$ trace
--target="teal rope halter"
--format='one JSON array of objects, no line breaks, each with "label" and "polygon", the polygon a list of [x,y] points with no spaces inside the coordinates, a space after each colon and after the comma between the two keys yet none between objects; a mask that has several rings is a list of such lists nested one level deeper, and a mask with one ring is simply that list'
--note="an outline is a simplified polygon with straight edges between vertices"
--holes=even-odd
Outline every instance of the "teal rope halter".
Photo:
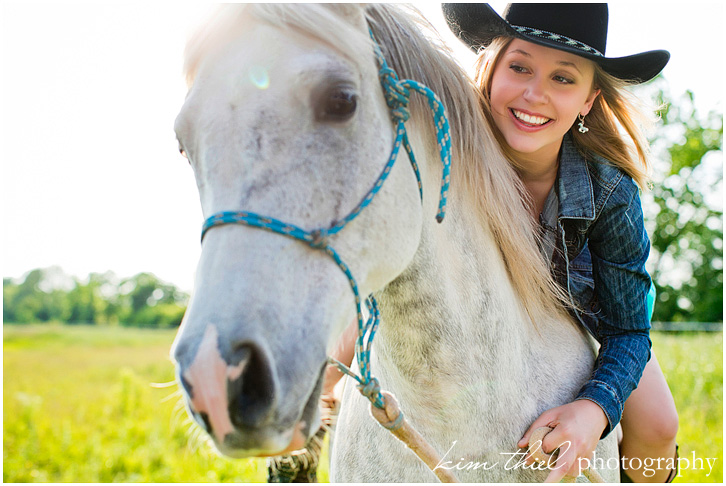
[{"label": "teal rope halter", "polygon": [[[377,408],[384,408],[379,382],[370,372],[370,353],[374,337],[380,322],[377,302],[371,293],[365,301],[370,316],[364,324],[360,295],[356,281],[348,267],[328,242],[328,237],[338,233],[367,207],[378,192],[390,173],[402,144],[407,152],[418,182],[420,198],[423,202],[423,193],[420,173],[408,139],[405,123],[410,116],[408,105],[411,89],[426,97],[434,118],[440,155],[443,165],[443,170],[439,206],[436,220],[441,223],[445,215],[450,176],[451,146],[448,122],[443,105],[435,94],[427,87],[415,81],[409,80],[400,81],[394,71],[389,68],[371,31],[370,33],[379,66],[379,75],[387,104],[396,123],[396,136],[390,157],[378,179],[360,203],[342,220],[333,222],[330,227],[307,231],[297,226],[271,218],[248,212],[225,211],[214,214],[204,221],[201,238],[213,227],[228,224],[242,224],[278,233],[306,243],[312,248],[322,250],[332,258],[347,277],[355,298],[358,326],[358,335],[356,345],[356,355],[360,371],[360,376],[335,359],[328,358],[329,362],[338,366],[341,371],[349,375],[358,382],[358,388]],[[403,419],[403,413],[389,428],[394,429],[399,427]]]}]

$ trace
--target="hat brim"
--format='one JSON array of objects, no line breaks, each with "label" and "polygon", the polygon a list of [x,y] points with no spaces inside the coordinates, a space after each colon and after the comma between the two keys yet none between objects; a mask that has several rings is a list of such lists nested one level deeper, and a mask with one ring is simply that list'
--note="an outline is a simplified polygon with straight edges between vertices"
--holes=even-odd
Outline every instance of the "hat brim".
[{"label": "hat brim", "polygon": [[476,53],[488,45],[496,38],[502,36],[517,38],[536,44],[574,54],[590,60],[602,67],[604,71],[618,78],[639,83],[649,81],[661,72],[669,60],[670,56],[669,52],[664,50],[655,50],[617,58],[610,58],[591,53],[585,52],[575,47],[569,46],[556,41],[521,33],[516,30],[504,19],[497,14],[488,4],[476,3],[444,3],[442,6],[443,12],[450,29],[460,40]]}]

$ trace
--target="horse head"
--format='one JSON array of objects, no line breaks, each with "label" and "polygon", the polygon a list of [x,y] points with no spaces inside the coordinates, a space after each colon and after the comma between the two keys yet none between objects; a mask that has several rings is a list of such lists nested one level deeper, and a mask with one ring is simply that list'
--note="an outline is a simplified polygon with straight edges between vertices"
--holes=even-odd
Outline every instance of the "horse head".
[{"label": "horse head", "polygon": [[[393,122],[382,92],[364,10],[357,6],[296,6],[295,23],[318,22],[318,35],[310,35],[311,30],[283,24],[281,6],[223,6],[212,21],[187,47],[187,70],[191,87],[174,127],[181,146],[193,169],[205,218],[227,211],[246,211],[308,231],[332,228],[347,217],[376,182],[388,160],[394,140]],[[357,314],[349,280],[330,255],[319,249],[330,246],[348,265],[362,296],[381,288],[404,270],[417,251],[424,214],[414,173],[405,161],[394,165],[387,180],[371,203],[341,230],[311,245],[259,227],[238,224],[214,225],[205,233],[191,301],[171,351],[189,414],[208,432],[219,451],[231,456],[270,455],[297,448],[318,428],[317,407],[327,355],[338,337]]]}]

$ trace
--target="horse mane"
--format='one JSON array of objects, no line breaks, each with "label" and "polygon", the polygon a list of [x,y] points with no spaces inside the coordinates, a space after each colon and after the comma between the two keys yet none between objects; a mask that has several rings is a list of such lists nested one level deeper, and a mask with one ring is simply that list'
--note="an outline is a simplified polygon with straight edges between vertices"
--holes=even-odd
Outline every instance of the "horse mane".
[{"label": "horse mane", "polygon": [[[537,245],[538,232],[527,208],[529,197],[521,181],[502,152],[483,114],[481,94],[472,81],[458,64],[433,27],[417,10],[404,11],[399,5],[369,4],[365,6],[366,19],[387,61],[401,79],[411,79],[425,84],[439,96],[445,106],[451,129],[453,156],[450,194],[457,194],[475,213],[483,227],[488,227],[496,241],[516,292],[534,323],[542,319],[550,319],[568,305],[569,300],[564,292],[554,281]],[[185,72],[187,83],[191,85],[199,65],[209,52],[232,38],[248,14],[279,27],[298,29],[333,46],[354,62],[362,62],[367,57],[356,54],[373,49],[369,36],[353,29],[343,29],[345,10],[358,7],[351,5],[271,4],[239,5],[222,5],[212,19],[190,39],[185,52]],[[419,97],[412,97],[410,105],[413,123],[422,130],[431,130],[430,140],[435,140],[428,107]]]}]

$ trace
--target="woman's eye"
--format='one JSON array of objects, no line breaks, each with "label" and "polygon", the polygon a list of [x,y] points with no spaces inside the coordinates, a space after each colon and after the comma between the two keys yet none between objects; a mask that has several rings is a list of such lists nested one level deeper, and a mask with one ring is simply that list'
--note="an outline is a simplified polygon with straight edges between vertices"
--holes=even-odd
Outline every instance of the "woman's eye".
[{"label": "woman's eye", "polygon": [[556,82],[563,84],[573,84],[574,82],[575,81],[567,77],[558,75],[553,78]]},{"label": "woman's eye", "polygon": [[344,87],[336,87],[324,91],[315,102],[316,108],[316,119],[320,121],[344,121],[352,117],[357,107],[357,96],[352,89]]},{"label": "woman's eye", "polygon": [[524,73],[528,72],[526,68],[516,64],[511,64],[510,67],[511,70],[517,73]]}]

